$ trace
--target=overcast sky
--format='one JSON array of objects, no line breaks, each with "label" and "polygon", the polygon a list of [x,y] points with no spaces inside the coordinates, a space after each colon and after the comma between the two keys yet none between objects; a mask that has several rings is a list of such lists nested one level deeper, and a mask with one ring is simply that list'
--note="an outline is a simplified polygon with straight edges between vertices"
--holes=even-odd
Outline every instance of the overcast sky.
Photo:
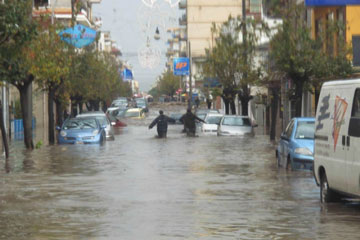
[{"label": "overcast sky", "polygon": [[[157,47],[162,51],[160,63],[155,69],[143,68],[140,64],[138,58],[138,49],[145,46],[147,39],[146,34],[144,32],[141,23],[146,24],[147,16],[153,16],[153,19],[164,19],[158,24],[166,23],[166,28],[173,27],[175,23],[174,19],[170,19],[166,14],[170,14],[177,19],[180,12],[177,7],[171,9],[167,3],[163,0],[158,0],[157,7],[152,9],[145,6],[141,0],[102,0],[101,4],[94,4],[93,11],[94,16],[101,17],[103,24],[101,30],[110,31],[112,39],[115,40],[122,53],[123,53],[122,60],[128,61],[133,68],[134,79],[139,82],[140,91],[148,91],[155,83],[157,78],[165,68],[166,57],[165,54],[168,46],[166,43],[168,34],[160,27],[161,34],[162,38],[158,41],[154,41],[154,34],[157,26],[151,26],[149,33],[147,35],[150,35],[151,46]],[[160,20],[152,20],[152,22],[159,22]],[[172,26],[168,23],[171,22]]]}]

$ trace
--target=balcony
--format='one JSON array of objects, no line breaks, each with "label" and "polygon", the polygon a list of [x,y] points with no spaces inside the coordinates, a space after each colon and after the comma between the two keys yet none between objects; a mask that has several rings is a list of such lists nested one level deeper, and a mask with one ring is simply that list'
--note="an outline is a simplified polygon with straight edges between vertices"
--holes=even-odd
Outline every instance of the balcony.
[{"label": "balcony", "polygon": [[179,3],[179,9],[186,9],[187,7],[187,1],[185,0],[181,0]]},{"label": "balcony", "polygon": [[187,24],[187,15],[185,14],[184,13],[180,19],[179,17],[179,25],[182,26],[186,26]]}]

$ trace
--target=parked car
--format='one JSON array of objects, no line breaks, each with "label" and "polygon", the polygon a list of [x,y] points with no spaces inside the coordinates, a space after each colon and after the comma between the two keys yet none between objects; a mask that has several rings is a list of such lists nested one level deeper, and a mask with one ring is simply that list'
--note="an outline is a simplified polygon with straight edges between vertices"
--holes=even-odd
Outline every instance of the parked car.
[{"label": "parked car", "polygon": [[67,144],[98,143],[102,143],[106,140],[105,125],[101,125],[97,119],[93,117],[85,117],[81,118],[74,118],[68,119],[63,123],[62,127],[56,127],[59,132],[58,137],[58,144]]},{"label": "parked car", "polygon": [[94,117],[95,118],[100,122],[101,126],[106,126],[105,130],[106,134],[106,139],[109,140],[114,140],[114,132],[111,124],[110,121],[105,113],[101,111],[92,111],[94,112],[90,112],[82,113],[77,115],[76,118],[90,117]]},{"label": "parked car", "polygon": [[107,114],[108,117],[110,121],[112,126],[115,127],[124,127],[128,125],[114,116],[110,114]]},{"label": "parked car", "polygon": [[148,106],[147,100],[144,98],[135,98],[135,103],[137,108],[141,108],[144,109],[145,112],[148,112],[149,111]]},{"label": "parked car", "polygon": [[170,124],[183,124],[181,120],[180,122],[180,118],[184,115],[181,113],[173,113],[169,115],[171,116],[170,117],[174,119],[175,119],[175,123],[171,122],[168,123]]},{"label": "parked car", "polygon": [[125,109],[129,107],[129,102],[127,98],[123,97],[116,99],[113,101],[108,109],[110,111],[117,109]]},{"label": "parked car", "polygon": [[109,116],[110,115],[114,117],[119,118],[123,117],[127,109],[125,108],[112,108],[110,109],[111,108],[107,109],[106,114]]},{"label": "parked car", "polygon": [[225,115],[221,120],[217,130],[217,135],[220,136],[254,136],[253,126],[252,126],[250,118],[246,116],[229,115]]},{"label": "parked car", "polygon": [[204,118],[205,123],[202,124],[201,128],[202,132],[206,134],[210,134],[217,135],[217,130],[221,120],[223,117],[223,115],[219,113],[207,113],[205,119]]},{"label": "parked car", "polygon": [[129,110],[128,108],[124,114],[124,118],[126,118],[141,119],[145,118],[145,113],[144,109],[138,108],[130,108]]},{"label": "parked car", "polygon": [[294,170],[299,169],[305,169],[312,170],[314,158],[313,159],[314,144],[315,122],[315,118],[293,118],[288,125],[285,130],[282,134],[278,145],[276,150],[276,154],[278,165],[285,168]]},{"label": "parked car", "polygon": [[316,182],[320,187],[320,198],[321,202],[330,202],[339,200],[343,196],[360,198],[360,79],[353,80],[346,80],[327,82],[322,85],[316,115],[314,166],[314,173]]}]

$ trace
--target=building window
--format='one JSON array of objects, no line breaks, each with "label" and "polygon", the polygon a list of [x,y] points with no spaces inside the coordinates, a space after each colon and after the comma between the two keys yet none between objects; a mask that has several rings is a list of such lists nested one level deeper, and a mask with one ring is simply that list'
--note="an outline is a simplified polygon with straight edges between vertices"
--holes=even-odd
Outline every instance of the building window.
[{"label": "building window", "polygon": [[352,41],[353,57],[353,66],[360,66],[360,36],[353,35],[352,37]]}]

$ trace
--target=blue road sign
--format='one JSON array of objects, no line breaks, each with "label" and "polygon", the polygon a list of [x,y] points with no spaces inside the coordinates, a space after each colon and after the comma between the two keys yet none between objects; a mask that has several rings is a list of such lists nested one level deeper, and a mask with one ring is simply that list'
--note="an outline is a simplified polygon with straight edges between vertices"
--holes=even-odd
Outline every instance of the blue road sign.
[{"label": "blue road sign", "polygon": [[68,28],[60,32],[59,34],[62,40],[78,48],[81,48],[86,46],[92,43],[96,38],[96,30],[87,27],[80,24],[79,24],[72,27]]},{"label": "blue road sign", "polygon": [[354,5],[360,5],[360,1],[358,0],[305,0],[305,5],[308,6],[337,6]]},{"label": "blue road sign", "polygon": [[126,68],[125,68],[122,73],[122,76],[124,80],[133,80],[133,75],[131,70]]},{"label": "blue road sign", "polygon": [[190,63],[189,58],[174,58],[173,63],[174,75],[189,75],[189,71]]}]

